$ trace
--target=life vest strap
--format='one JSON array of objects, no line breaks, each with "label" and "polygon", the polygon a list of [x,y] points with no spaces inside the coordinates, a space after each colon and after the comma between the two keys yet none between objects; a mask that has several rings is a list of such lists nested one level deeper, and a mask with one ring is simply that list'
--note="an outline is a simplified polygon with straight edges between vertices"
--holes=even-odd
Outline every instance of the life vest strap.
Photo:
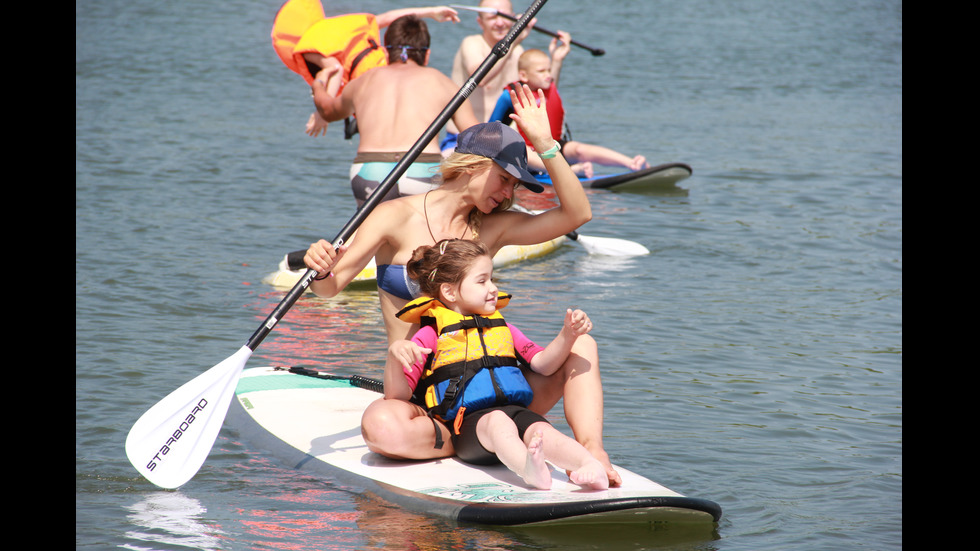
[{"label": "life vest strap", "polygon": [[351,65],[350,70],[350,75],[353,76],[358,65],[370,52],[379,48],[379,46],[376,41],[372,38],[368,38],[369,46],[360,52],[354,59]]},{"label": "life vest strap", "polygon": [[463,376],[468,371],[474,372],[484,368],[508,367],[513,366],[518,367],[520,362],[514,358],[503,356],[483,356],[476,359],[449,364],[442,366],[430,374],[422,377],[417,385],[417,389],[421,388],[424,396],[424,387],[426,387],[438,384],[446,380]]},{"label": "life vest strap", "polygon": [[484,328],[489,328],[506,326],[506,321],[502,318],[490,318],[482,316],[474,316],[463,319],[459,322],[451,324],[444,327],[440,330],[440,334],[444,334],[465,329]]},{"label": "life vest strap", "polygon": [[435,434],[435,438],[434,449],[442,449],[444,445],[444,442],[440,428],[439,423],[435,418],[430,416],[430,420],[432,421]]}]

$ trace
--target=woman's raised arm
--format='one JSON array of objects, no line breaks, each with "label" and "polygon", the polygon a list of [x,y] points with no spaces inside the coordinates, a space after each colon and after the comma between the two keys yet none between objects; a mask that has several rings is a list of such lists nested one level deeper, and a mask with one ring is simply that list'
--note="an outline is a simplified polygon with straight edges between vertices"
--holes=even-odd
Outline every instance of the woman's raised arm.
[{"label": "woman's raised arm", "polygon": [[551,151],[559,144],[551,135],[544,94],[540,91],[537,100],[528,85],[526,84],[510,90],[515,112],[511,115],[535,150],[542,154],[542,159],[551,178],[559,203],[557,207],[536,216],[528,216],[517,213],[499,213],[507,215],[501,234],[501,240],[509,244],[531,244],[545,241],[573,231],[590,220],[592,216],[591,206],[583,187],[565,159],[558,151]]}]

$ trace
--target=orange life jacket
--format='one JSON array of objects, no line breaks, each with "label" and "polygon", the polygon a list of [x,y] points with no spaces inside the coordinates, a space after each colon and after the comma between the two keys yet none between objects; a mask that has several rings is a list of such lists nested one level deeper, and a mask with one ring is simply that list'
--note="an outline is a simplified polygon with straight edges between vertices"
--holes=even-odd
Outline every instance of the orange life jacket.
[{"label": "orange life jacket", "polygon": [[275,18],[271,35],[274,49],[279,57],[287,67],[301,76],[311,87],[318,68],[311,68],[303,57],[304,53],[317,53],[327,57],[334,57],[344,66],[341,87],[370,69],[387,64],[387,56],[381,45],[380,32],[374,15],[363,13],[326,18],[319,0],[288,0],[280,9]]}]

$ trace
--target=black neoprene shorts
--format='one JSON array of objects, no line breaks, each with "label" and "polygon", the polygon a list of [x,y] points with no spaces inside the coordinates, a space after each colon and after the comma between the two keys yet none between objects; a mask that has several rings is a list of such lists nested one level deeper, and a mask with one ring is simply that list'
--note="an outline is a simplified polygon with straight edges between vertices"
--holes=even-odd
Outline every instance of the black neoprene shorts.
[{"label": "black neoprene shorts", "polygon": [[492,411],[500,410],[506,413],[516,424],[519,436],[523,440],[526,429],[536,422],[548,422],[544,417],[522,406],[516,405],[508,405],[493,408],[489,408],[472,413],[465,413],[460,428],[460,435],[453,435],[453,443],[457,456],[463,461],[471,464],[488,465],[499,463],[499,460],[495,454],[488,451],[480,444],[476,430],[476,424],[481,417]]}]

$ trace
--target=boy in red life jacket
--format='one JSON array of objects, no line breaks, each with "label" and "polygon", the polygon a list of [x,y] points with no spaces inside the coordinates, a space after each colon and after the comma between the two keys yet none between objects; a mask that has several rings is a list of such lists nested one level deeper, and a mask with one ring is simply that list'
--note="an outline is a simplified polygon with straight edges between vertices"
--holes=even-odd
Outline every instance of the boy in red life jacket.
[{"label": "boy in red life jacket", "polygon": [[[571,140],[565,131],[564,117],[565,113],[557,89],[558,78],[563,60],[570,50],[571,39],[569,34],[558,30],[559,38],[553,39],[549,48],[551,55],[537,49],[528,49],[520,57],[518,63],[519,81],[508,86],[515,86],[525,82],[534,90],[541,90],[545,93],[549,119],[552,125],[552,134],[561,147],[561,152],[577,174],[587,177],[593,177],[593,163],[608,166],[623,166],[632,171],[650,167],[643,155],[631,157],[605,147]],[[489,120],[510,124],[509,114],[513,112],[509,92],[504,89]],[[543,164],[534,148],[528,145],[529,169],[543,171]]]}]

